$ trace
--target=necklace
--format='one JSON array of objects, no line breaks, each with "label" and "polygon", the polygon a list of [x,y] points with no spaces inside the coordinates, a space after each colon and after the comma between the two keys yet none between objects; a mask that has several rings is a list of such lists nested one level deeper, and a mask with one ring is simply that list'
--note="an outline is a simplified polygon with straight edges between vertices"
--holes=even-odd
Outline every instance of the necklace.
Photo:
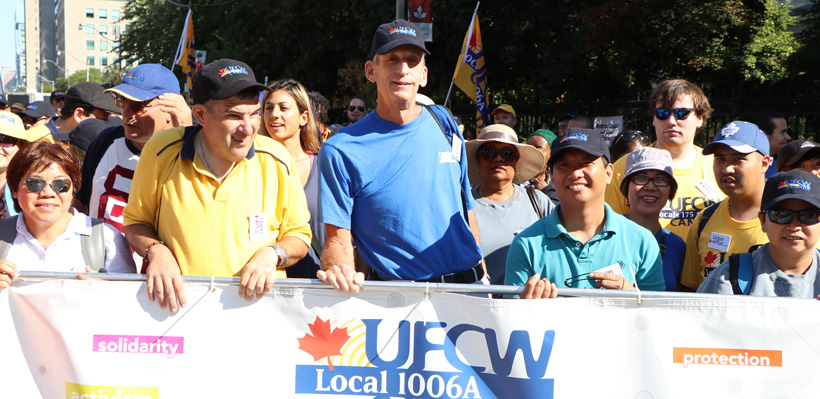
[{"label": "necklace", "polygon": [[221,176],[217,176],[215,171],[209,164],[207,157],[207,152],[204,145],[202,141],[203,140],[201,134],[197,137],[199,138],[198,145],[202,154],[201,155],[202,160],[206,167],[217,179],[221,183],[234,167],[235,163],[232,163],[231,167]]}]

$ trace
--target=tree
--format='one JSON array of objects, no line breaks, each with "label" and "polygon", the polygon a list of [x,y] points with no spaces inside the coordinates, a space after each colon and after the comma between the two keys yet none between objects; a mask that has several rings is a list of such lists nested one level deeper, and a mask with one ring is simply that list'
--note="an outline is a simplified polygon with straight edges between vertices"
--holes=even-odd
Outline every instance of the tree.
[{"label": "tree", "polygon": [[[673,7],[663,0],[510,0],[502,2],[482,2],[479,12],[491,105],[501,101],[524,104],[635,99],[645,95],[656,81],[674,77],[686,78],[706,87],[732,87],[745,81],[770,82],[789,76],[784,62],[798,47],[788,28],[793,22],[786,7],[773,0],[678,0]],[[223,57],[241,60],[250,65],[260,81],[290,78],[299,80],[310,90],[320,91],[338,108],[353,94],[363,95],[374,104],[375,88],[363,78],[363,65],[369,55],[371,37],[377,26],[395,18],[394,2],[379,0],[340,0],[332,3],[297,0],[245,0],[227,5],[216,0],[192,0],[196,47],[207,51],[210,62]],[[122,38],[121,52],[127,60],[170,65],[175,54],[187,10],[163,0],[128,0],[124,17],[132,22]],[[443,103],[475,4],[474,0],[436,0],[433,5],[434,42],[426,44],[432,54],[427,59],[429,82],[422,92]],[[454,90],[455,105],[472,103],[458,91]]]}]

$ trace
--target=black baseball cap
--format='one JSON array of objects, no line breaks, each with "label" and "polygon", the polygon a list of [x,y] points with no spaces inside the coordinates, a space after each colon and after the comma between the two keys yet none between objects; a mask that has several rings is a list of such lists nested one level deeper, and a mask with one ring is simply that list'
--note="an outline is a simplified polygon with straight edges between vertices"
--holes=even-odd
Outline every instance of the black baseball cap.
[{"label": "black baseball cap", "polygon": [[430,53],[426,48],[424,38],[424,33],[418,26],[403,19],[399,19],[392,22],[380,25],[374,35],[369,58],[372,59],[377,54],[382,55],[402,45],[411,45],[419,48],[429,55]]},{"label": "black baseball cap", "polygon": [[53,91],[50,95],[49,99],[52,100],[60,99],[65,97],[65,93],[61,91]]},{"label": "black baseball cap", "polygon": [[820,209],[820,178],[810,173],[800,170],[790,170],[792,171],[776,173],[766,181],[762,197],[761,210],[768,210],[773,209],[780,202],[790,199],[795,199],[804,201]]},{"label": "black baseball cap", "polygon": [[87,151],[90,144],[97,135],[103,130],[111,125],[100,119],[92,118],[88,118],[79,123],[68,135],[70,142]]},{"label": "black baseball cap", "polygon": [[259,91],[265,91],[270,89],[262,84],[257,82],[251,68],[243,62],[229,59],[220,59],[202,67],[197,74],[194,81],[193,88],[194,104],[202,104],[211,99],[218,100],[229,98],[246,89],[253,88]]},{"label": "black baseball cap", "polygon": [[610,161],[610,156],[609,147],[598,130],[577,128],[572,128],[567,132],[557,137],[553,142],[552,147],[552,154],[547,164],[551,168],[554,161],[560,157],[560,154],[570,149],[577,149],[596,157],[604,157],[608,164]]},{"label": "black baseball cap", "polygon": [[28,104],[25,110],[19,113],[33,118],[38,119],[45,117],[49,117],[50,118],[56,116],[55,109],[48,102],[42,101],[35,101]]},{"label": "black baseball cap", "polygon": [[820,155],[820,144],[808,139],[799,139],[789,142],[782,147],[780,157],[782,164],[780,168],[793,165],[804,159],[808,159],[814,156]]},{"label": "black baseball cap", "polygon": [[118,114],[122,111],[116,105],[112,96],[104,92],[105,88],[98,84],[90,82],[81,82],[71,86],[66,93],[65,98],[64,108],[71,109],[87,106],[88,107],[97,108],[110,113]]}]

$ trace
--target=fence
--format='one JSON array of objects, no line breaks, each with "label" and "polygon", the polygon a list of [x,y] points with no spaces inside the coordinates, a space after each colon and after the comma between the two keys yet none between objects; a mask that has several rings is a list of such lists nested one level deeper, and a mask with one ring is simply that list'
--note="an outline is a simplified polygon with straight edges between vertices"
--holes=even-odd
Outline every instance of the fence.
[{"label": "fence", "polygon": [[[792,139],[809,138],[817,141],[820,137],[820,97],[764,97],[748,96],[737,98],[710,98],[710,103],[715,110],[711,118],[700,131],[695,141],[697,145],[704,145],[712,139],[719,128],[736,119],[745,112],[774,111],[786,115]],[[593,117],[623,115],[626,129],[640,130],[649,133],[651,137],[655,137],[647,101],[576,103],[555,103],[521,104],[512,99],[506,99],[497,103],[508,103],[515,108],[518,119],[517,129],[523,136],[541,127],[542,120],[554,127],[558,118],[565,114],[581,114]],[[461,116],[465,122],[465,132],[474,132],[475,107],[471,104],[454,106],[452,110],[455,115]]]}]

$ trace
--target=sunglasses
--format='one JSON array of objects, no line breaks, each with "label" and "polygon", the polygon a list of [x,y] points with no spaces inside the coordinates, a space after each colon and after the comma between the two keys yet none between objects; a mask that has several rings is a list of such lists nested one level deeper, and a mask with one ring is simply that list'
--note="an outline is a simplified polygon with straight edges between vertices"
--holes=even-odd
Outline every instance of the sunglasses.
[{"label": "sunglasses", "polygon": [[652,178],[646,175],[633,175],[631,178],[631,182],[637,185],[644,185],[648,184],[650,179],[656,187],[664,187],[669,186],[670,182],[669,178],[665,176],[656,176]]},{"label": "sunglasses", "polygon": [[499,154],[503,160],[503,161],[508,162],[514,161],[518,159],[518,154],[517,150],[509,148],[497,149],[499,148],[483,148],[478,151],[477,154],[480,157],[488,161],[494,161]]},{"label": "sunglasses", "polygon": [[[25,181],[26,189],[31,193],[38,193],[42,192],[45,188],[47,183],[45,179],[41,178],[27,178]],[[70,190],[72,184],[70,179],[55,179],[49,184],[54,192],[59,194],[66,193]]]},{"label": "sunglasses", "polygon": [[764,211],[767,214],[770,221],[777,224],[790,224],[793,220],[794,216],[798,216],[800,223],[804,225],[813,225],[820,222],[820,210],[816,209],[809,209],[798,211],[783,209],[773,209]]},{"label": "sunglasses", "polygon": [[116,106],[124,111],[129,108],[133,114],[139,115],[143,114],[152,108],[158,105],[158,103],[151,104],[149,105],[150,99],[149,101],[141,102],[133,101],[118,95],[114,95],[114,101]]},{"label": "sunglasses", "polygon": [[7,148],[14,147],[12,146],[18,145],[19,141],[19,139],[12,137],[4,135],[0,135],[0,147]]},{"label": "sunglasses", "polygon": [[679,120],[686,119],[691,112],[695,110],[694,108],[677,108],[673,109],[667,108],[656,108],[654,111],[654,115],[657,119],[662,120],[667,120],[671,114],[674,114],[675,118]]},{"label": "sunglasses", "polygon": [[354,106],[352,105],[348,107],[348,109],[351,113],[352,112],[358,109],[361,112],[363,112],[367,109],[363,106]]},{"label": "sunglasses", "polygon": [[644,132],[633,130],[627,130],[618,135],[612,144],[611,147],[615,146],[622,141],[630,142],[636,140],[643,142],[647,139],[643,133]]}]

